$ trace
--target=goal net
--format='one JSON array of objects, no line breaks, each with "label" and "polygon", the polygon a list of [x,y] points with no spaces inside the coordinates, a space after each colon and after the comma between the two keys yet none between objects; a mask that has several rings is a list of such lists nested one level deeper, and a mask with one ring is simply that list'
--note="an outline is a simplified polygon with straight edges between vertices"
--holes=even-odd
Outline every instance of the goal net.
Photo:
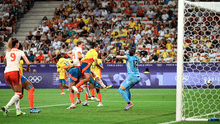
[{"label": "goal net", "polygon": [[[191,2],[183,0],[179,0],[178,17],[178,43],[177,76],[177,86],[176,121],[208,121],[209,118],[220,118],[220,92],[219,88],[220,84],[220,65],[219,61],[220,56],[219,52],[220,28],[220,2]],[[205,81],[209,81],[214,84],[209,87],[205,86]]]}]

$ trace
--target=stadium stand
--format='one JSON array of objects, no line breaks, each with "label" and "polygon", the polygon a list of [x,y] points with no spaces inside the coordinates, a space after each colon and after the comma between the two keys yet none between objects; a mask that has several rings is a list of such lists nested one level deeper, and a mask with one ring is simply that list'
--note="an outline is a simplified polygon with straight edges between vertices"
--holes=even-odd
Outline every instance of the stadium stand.
[{"label": "stadium stand", "polygon": [[[111,1],[103,0],[72,0],[68,1],[64,1],[58,8],[54,7],[54,11],[52,15],[33,16],[32,18],[42,19],[39,23],[38,27],[34,28],[34,31],[29,33],[26,37],[23,44],[25,53],[32,63],[56,63],[61,56],[68,58],[66,52],[73,49],[78,41],[82,41],[87,45],[83,51],[85,53],[89,50],[91,41],[99,43],[101,49],[99,55],[105,63],[124,63],[124,60],[108,60],[108,56],[112,54],[119,55],[124,55],[130,47],[136,47],[136,52],[142,63],[147,63],[151,62],[156,63],[172,63],[177,61],[177,26],[178,4],[177,0],[146,0],[142,1],[134,0],[109,0]],[[184,61],[195,62],[202,62],[205,57],[211,58],[212,62],[220,60],[219,50],[219,35],[210,34],[202,37],[194,37],[194,33],[190,32],[185,35],[185,40],[184,47],[186,51],[184,54],[185,58]],[[214,25],[219,31],[219,23]],[[185,25],[185,29],[190,26]],[[47,10],[53,8],[53,6]],[[205,21],[200,23],[205,23]]]}]

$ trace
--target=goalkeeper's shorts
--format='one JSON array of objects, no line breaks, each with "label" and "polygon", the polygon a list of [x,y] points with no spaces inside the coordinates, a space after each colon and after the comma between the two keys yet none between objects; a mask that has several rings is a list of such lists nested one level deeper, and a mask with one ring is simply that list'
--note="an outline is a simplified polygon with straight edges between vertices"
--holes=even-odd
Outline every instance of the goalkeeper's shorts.
[{"label": "goalkeeper's shorts", "polygon": [[120,85],[123,85],[127,90],[127,88],[131,88],[140,82],[140,76],[128,76],[126,80],[124,80],[122,84]]}]

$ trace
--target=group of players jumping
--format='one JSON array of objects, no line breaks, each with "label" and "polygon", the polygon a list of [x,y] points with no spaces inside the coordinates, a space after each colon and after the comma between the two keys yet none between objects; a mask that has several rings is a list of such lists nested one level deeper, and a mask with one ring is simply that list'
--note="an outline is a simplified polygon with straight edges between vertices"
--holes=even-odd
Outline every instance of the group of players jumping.
[{"label": "group of players jumping", "polygon": [[[80,92],[82,92],[82,88],[86,93],[86,101],[82,106],[88,106],[88,99],[99,102],[99,106],[103,106],[102,99],[100,91],[101,86],[105,91],[113,86],[106,86],[102,81],[101,69],[105,69],[104,68],[100,59],[98,59],[98,53],[100,49],[99,45],[95,43],[91,44],[91,48],[85,56],[81,53],[85,45],[82,41],[77,42],[77,47],[73,50],[66,53],[71,59],[60,58],[57,64],[57,73],[55,79],[60,72],[60,77],[59,82],[62,93],[60,94],[65,94],[63,90],[63,86],[68,88],[70,95],[71,105],[66,109],[72,109],[76,108],[76,104],[81,104],[80,97]],[[7,117],[8,115],[8,111],[11,105],[15,104],[17,113],[17,117],[24,114],[26,114],[20,110],[20,101],[23,97],[23,89],[27,89],[29,92],[28,96],[30,105],[30,113],[37,113],[42,112],[34,107],[34,88],[32,84],[23,76],[23,70],[30,73],[30,64],[23,51],[19,50],[19,46],[21,46],[16,38],[10,38],[7,44],[6,58],[5,65],[6,65],[5,70],[5,78],[6,82],[10,85],[15,94],[11,99],[6,106],[2,107],[3,115]],[[112,59],[116,58],[121,59],[125,59],[128,73],[128,78],[125,80],[123,82],[118,90],[123,99],[125,99],[127,103],[125,109],[125,111],[133,107],[133,103],[130,102],[131,96],[130,89],[134,86],[139,83],[140,77],[138,68],[139,58],[135,54],[135,48],[130,48],[129,53],[125,56],[115,56],[111,57]],[[67,73],[68,73],[70,77],[69,86],[66,85]],[[23,59],[27,65],[26,69],[22,68]],[[95,97],[95,92],[94,88],[96,88],[97,94],[98,94],[98,98]],[[75,96],[74,91],[76,94],[77,100],[75,103]],[[91,89],[91,94],[89,93]]]}]

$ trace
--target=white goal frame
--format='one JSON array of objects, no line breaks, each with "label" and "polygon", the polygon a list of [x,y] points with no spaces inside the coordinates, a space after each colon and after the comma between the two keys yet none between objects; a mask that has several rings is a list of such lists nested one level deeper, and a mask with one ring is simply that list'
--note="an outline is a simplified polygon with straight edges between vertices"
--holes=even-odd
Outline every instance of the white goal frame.
[{"label": "white goal frame", "polygon": [[[196,119],[196,117],[185,118],[181,115],[183,115],[182,110],[183,90],[183,55],[184,51],[183,48],[184,42],[183,44],[184,38],[184,15],[185,3],[189,3],[189,4],[197,6],[206,8],[211,6],[210,10],[220,10],[220,7],[217,6],[220,5],[220,2],[214,2],[216,3],[210,2],[189,2],[185,0],[178,0],[178,39],[177,56],[177,76],[176,93],[176,121],[208,121],[208,118],[202,119]],[[210,113],[206,115],[210,115],[215,114],[217,113]],[[220,113],[220,111],[217,112]]]}]

